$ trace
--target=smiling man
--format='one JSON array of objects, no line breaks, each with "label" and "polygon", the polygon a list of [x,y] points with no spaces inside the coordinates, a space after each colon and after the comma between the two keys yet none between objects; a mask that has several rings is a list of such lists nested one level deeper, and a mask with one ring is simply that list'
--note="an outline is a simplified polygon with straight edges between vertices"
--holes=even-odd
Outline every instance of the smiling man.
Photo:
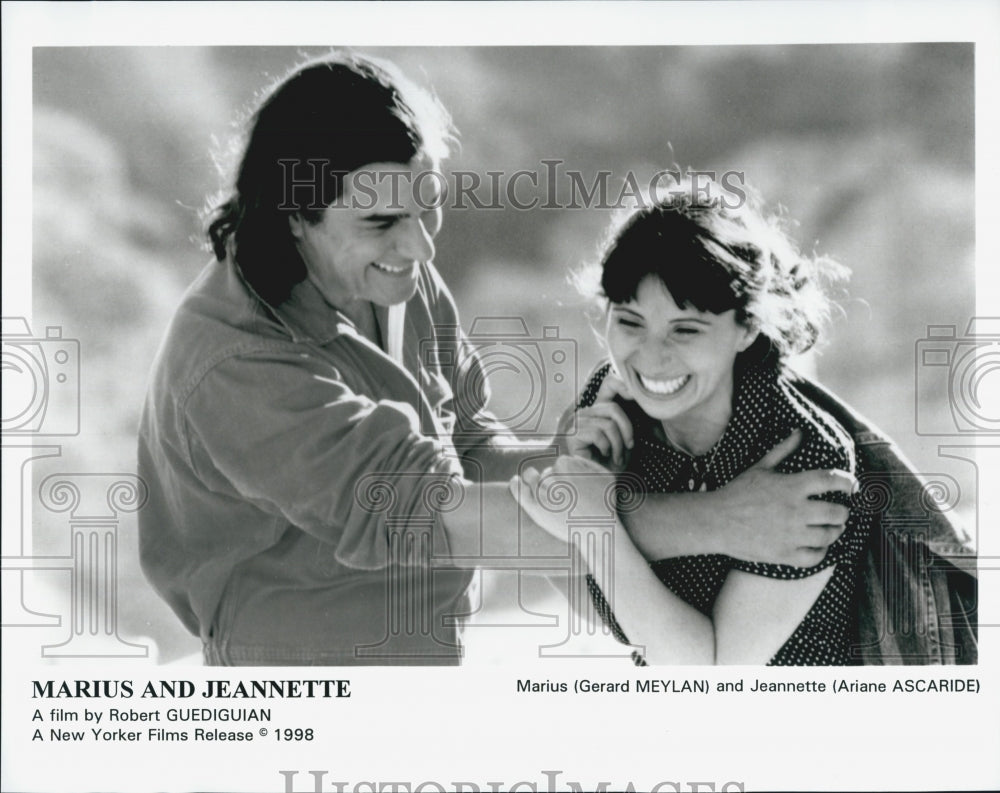
[{"label": "smiling man", "polygon": [[[483,370],[460,330],[455,303],[432,262],[441,219],[440,182],[432,178],[451,140],[450,121],[438,102],[387,63],[352,55],[337,55],[300,67],[268,93],[252,117],[231,191],[215,211],[207,231],[215,257],[182,298],[154,364],[139,435],[138,470],[149,487],[149,502],[140,514],[140,557],[148,579],[191,632],[201,637],[209,664],[455,664],[463,656],[458,627],[472,609],[467,595],[475,568],[487,558],[521,567],[565,567],[569,549],[521,514],[505,483],[538,450],[520,444],[484,410],[489,395]],[[734,547],[762,547],[777,561],[813,536],[803,518],[808,492],[788,477],[757,468],[715,493],[664,497],[630,519],[671,540],[678,553],[706,552],[724,532]],[[458,448],[453,427],[463,427]],[[623,442],[609,426],[610,442]]]},{"label": "smiling man", "polygon": [[[502,526],[485,545],[495,554],[566,555],[566,549],[520,518],[503,484],[469,489],[468,477],[506,479],[526,452],[502,449],[503,430],[484,412],[481,370],[460,334],[441,337],[436,359],[467,360],[465,399],[456,399],[445,369],[420,354],[443,328],[459,326],[452,297],[432,264],[441,218],[439,183],[420,176],[434,172],[450,144],[450,121],[438,103],[387,63],[345,54],[307,64],[270,91],[252,118],[231,194],[216,210],[208,230],[216,257],[187,292],[173,320],[155,364],[139,437],[139,470],[151,490],[140,524],[142,564],[149,579],[189,629],[201,637],[210,664],[456,664],[462,655],[457,625],[471,610],[467,595],[476,562],[484,554],[482,515],[488,511]],[[427,515],[427,494],[443,487],[461,502],[444,521]],[[455,450],[450,433],[460,409],[465,429],[463,449]],[[381,510],[380,494],[388,493],[394,510]]]},{"label": "smiling man", "polygon": [[336,203],[322,209],[318,222],[311,222],[298,213],[289,216],[289,227],[296,249],[306,268],[308,279],[328,303],[350,318],[366,337],[378,343],[379,330],[372,310],[372,306],[393,306],[407,302],[417,291],[421,266],[433,261],[435,251],[434,239],[441,226],[440,195],[433,196],[429,203],[415,190],[419,174],[432,173],[435,163],[426,156],[407,163],[374,163],[346,175],[342,194]]}]

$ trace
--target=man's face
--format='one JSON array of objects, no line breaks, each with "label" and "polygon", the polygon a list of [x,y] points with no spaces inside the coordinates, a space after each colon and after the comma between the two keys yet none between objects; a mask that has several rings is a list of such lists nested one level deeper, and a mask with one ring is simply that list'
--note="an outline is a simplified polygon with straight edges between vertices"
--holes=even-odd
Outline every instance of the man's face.
[{"label": "man's face", "polygon": [[334,204],[324,209],[318,223],[310,224],[297,215],[290,220],[292,233],[310,279],[329,303],[350,316],[367,301],[383,307],[409,301],[416,289],[420,262],[431,262],[435,252],[433,240],[441,225],[441,212],[437,198],[440,180],[434,177],[417,180],[417,175],[432,168],[433,164],[421,158],[407,163],[373,163],[346,174],[343,194]]}]

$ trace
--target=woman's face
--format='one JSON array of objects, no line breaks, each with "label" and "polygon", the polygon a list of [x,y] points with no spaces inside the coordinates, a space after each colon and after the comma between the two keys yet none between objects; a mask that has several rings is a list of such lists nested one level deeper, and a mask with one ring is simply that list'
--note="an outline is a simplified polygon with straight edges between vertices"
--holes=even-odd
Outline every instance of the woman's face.
[{"label": "woman's face", "polygon": [[699,427],[723,428],[730,417],[735,357],[753,342],[757,333],[736,322],[734,310],[719,314],[678,307],[660,279],[648,275],[639,285],[635,299],[626,304],[612,304],[609,309],[606,339],[614,365],[637,403],[651,417],[661,421],[666,429],[677,428],[680,435],[699,435]]}]

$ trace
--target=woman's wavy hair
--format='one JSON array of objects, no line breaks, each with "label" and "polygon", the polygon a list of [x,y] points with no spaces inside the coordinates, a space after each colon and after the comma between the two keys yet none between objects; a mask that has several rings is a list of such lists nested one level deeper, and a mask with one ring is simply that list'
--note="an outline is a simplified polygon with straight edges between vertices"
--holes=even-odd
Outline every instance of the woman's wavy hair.
[{"label": "woman's wavy hair", "polygon": [[787,234],[781,216],[765,212],[761,200],[747,185],[728,193],[718,183],[685,179],[674,185],[668,194],[648,200],[612,224],[598,271],[589,273],[589,281],[600,281],[599,293],[613,304],[627,303],[635,298],[640,284],[648,275],[660,279],[677,305],[718,314],[734,309],[736,321],[759,332],[757,340],[736,359],[738,368],[754,365],[779,368],[790,355],[806,352],[815,344],[832,305],[823,286],[846,278],[848,270],[827,257],[803,255]]},{"label": "woman's wavy hair", "polygon": [[425,156],[436,165],[445,156],[454,137],[450,117],[434,96],[410,81],[390,62],[350,53],[333,53],[300,66],[264,94],[247,121],[242,149],[232,186],[208,213],[207,236],[215,256],[220,262],[231,256],[254,291],[272,306],[286,300],[293,286],[307,276],[305,266],[294,247],[288,219],[297,212],[306,222],[318,223],[323,209],[338,200],[344,188],[344,175],[374,162],[407,163],[417,156]]}]

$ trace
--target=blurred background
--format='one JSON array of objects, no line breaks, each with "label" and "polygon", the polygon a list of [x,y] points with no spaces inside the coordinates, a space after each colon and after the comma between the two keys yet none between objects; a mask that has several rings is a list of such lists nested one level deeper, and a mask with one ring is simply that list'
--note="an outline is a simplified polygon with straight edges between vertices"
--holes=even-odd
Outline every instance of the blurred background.
[{"label": "blurred background", "polygon": [[[951,474],[961,487],[960,515],[972,519],[974,477],[970,464],[937,456],[938,437],[916,434],[918,408],[925,426],[949,432],[957,423],[948,406],[947,369],[917,366],[916,350],[932,325],[954,325],[960,341],[975,307],[974,248],[973,47],[965,44],[873,44],[824,46],[375,48],[364,51],[395,60],[406,73],[434,89],[453,116],[462,143],[443,170],[545,172],[541,161],[557,159],[592,183],[599,171],[611,171],[612,197],[628,172],[647,177],[664,166],[743,173],[771,204],[785,206],[800,247],[833,256],[852,269],[821,354],[802,364],[892,436],[921,471]],[[165,327],[186,286],[210,259],[201,246],[199,212],[224,182],[217,165],[258,91],[319,50],[248,47],[36,48],[33,75],[33,332],[55,325],[81,344],[81,434],[63,442],[62,457],[35,462],[36,483],[53,471],[134,471],[135,433],[150,365]],[[570,285],[567,273],[593,260],[611,214],[606,208],[526,210],[446,210],[436,262],[455,294],[467,331],[476,317],[522,318],[531,341],[553,326],[578,361],[569,386],[550,382],[536,425],[550,428],[567,397],[601,356],[588,304]],[[118,634],[151,647],[158,662],[194,658],[200,647],[149,588],[138,570],[134,515],[125,515],[118,531]],[[70,574],[51,571],[26,574],[33,607],[61,614],[69,610]],[[67,521],[36,506],[33,536],[34,554],[68,554]],[[524,406],[523,380],[501,369],[494,383],[497,414],[515,417]],[[500,663],[510,656],[477,638],[490,632],[469,635],[469,659]],[[54,642],[67,630],[44,629]],[[518,196],[532,196],[526,181]]]}]

